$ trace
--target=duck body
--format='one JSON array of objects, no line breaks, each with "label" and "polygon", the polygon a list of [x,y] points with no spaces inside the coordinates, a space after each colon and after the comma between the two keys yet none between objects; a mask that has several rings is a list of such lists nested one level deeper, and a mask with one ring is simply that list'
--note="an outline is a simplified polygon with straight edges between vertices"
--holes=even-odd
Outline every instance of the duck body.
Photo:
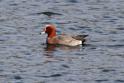
[{"label": "duck body", "polygon": [[48,25],[46,25],[46,26],[43,31],[43,32],[47,33],[48,37],[47,35],[46,43],[49,44],[56,44],[70,46],[75,46],[83,44],[85,41],[85,37],[88,35],[84,35],[72,36],[64,34],[58,35],[56,33],[56,27],[54,25],[50,24]]},{"label": "duck body", "polygon": [[81,40],[77,40],[68,35],[60,35],[56,36],[52,38],[47,38],[47,43],[50,44],[57,44],[71,46],[76,46],[82,44],[83,44]]}]

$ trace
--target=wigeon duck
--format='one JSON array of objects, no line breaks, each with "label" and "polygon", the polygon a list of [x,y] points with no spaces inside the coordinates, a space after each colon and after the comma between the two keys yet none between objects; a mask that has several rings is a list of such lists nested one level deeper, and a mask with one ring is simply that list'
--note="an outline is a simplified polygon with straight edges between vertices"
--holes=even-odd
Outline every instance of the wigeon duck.
[{"label": "wigeon duck", "polygon": [[85,41],[85,37],[88,35],[82,35],[72,36],[64,34],[58,35],[57,36],[56,29],[55,25],[51,24],[48,24],[48,26],[47,24],[43,30],[42,34],[45,33],[48,35],[46,41],[47,44],[57,44],[71,46],[75,46],[83,44]]}]

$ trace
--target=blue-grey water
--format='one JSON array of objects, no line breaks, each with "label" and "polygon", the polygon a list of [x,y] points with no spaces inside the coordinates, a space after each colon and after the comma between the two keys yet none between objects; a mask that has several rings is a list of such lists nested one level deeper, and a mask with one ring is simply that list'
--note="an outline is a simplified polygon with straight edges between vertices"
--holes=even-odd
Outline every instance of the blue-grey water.
[{"label": "blue-grey water", "polygon": [[[124,0],[0,0],[0,83],[124,83]],[[70,34],[88,34],[87,40],[84,46],[71,47],[63,46],[46,46],[45,41],[46,35],[41,35],[39,34],[42,30],[44,26],[48,22],[54,23],[57,27],[57,29],[65,33]],[[58,13],[60,15],[53,15],[50,17],[41,13],[46,11]]]}]

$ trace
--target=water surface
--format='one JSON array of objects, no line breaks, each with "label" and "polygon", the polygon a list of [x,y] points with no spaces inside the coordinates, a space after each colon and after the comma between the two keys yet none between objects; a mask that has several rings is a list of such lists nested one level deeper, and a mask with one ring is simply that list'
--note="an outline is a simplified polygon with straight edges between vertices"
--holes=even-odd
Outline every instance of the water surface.
[{"label": "water surface", "polygon": [[[124,4],[124,0],[62,0],[64,1],[58,0],[0,0],[0,83],[124,83]],[[58,27],[57,29],[65,33],[72,34],[88,34],[87,40],[84,46],[71,47],[63,46],[46,46],[45,41],[46,35],[41,35],[39,34],[45,24],[49,22],[54,23]],[[48,12],[46,11],[57,13],[49,17],[41,12]]]}]

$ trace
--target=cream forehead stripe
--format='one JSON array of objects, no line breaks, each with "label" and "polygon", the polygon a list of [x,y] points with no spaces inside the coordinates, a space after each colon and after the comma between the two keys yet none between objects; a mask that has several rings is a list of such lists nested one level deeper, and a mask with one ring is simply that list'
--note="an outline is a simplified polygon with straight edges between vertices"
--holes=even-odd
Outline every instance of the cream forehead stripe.
[{"label": "cream forehead stripe", "polygon": [[49,25],[45,25],[45,27],[44,29],[41,33],[41,34],[45,34],[46,28],[47,27],[51,26]]},{"label": "cream forehead stripe", "polygon": [[45,25],[44,31],[46,31],[46,28],[52,26],[50,25]]},{"label": "cream forehead stripe", "polygon": [[50,27],[52,25],[45,25],[45,27]]}]

